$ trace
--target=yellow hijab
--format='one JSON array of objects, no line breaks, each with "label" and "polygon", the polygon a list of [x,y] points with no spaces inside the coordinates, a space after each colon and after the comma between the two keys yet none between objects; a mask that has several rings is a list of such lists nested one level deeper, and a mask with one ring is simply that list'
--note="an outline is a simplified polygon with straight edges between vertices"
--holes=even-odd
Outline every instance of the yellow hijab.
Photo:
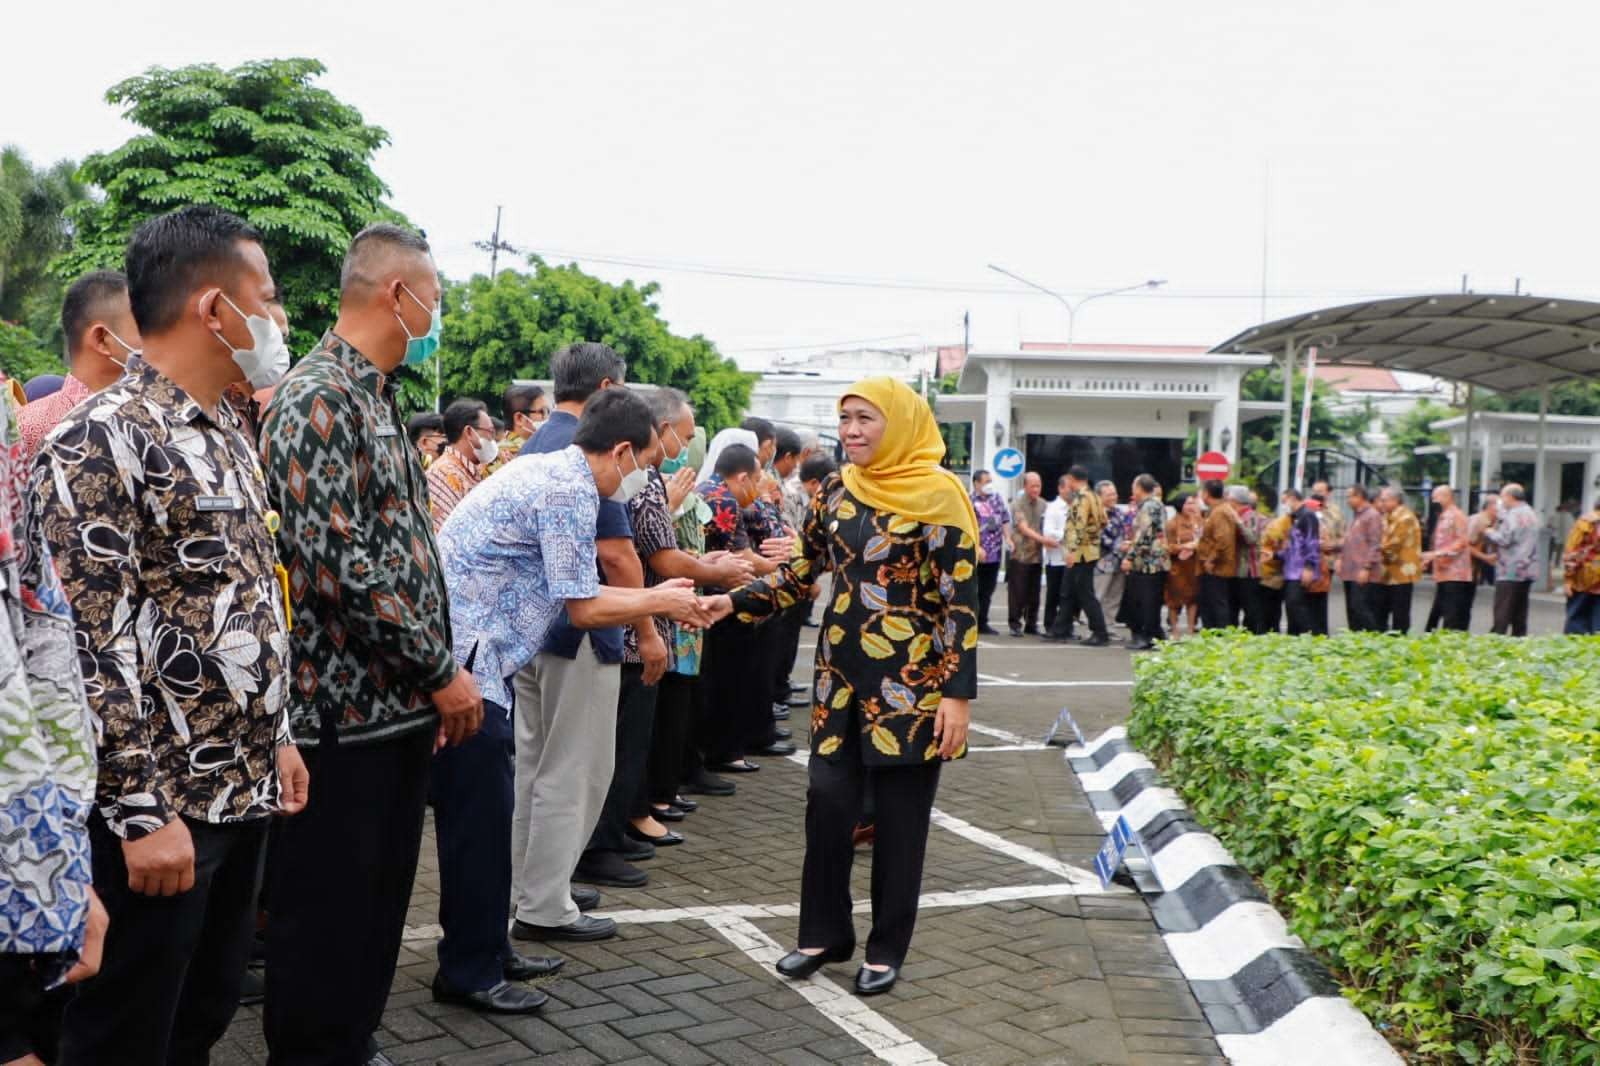
[{"label": "yellow hijab", "polygon": [[924,399],[902,381],[887,377],[864,379],[847,388],[840,400],[852,395],[868,401],[884,413],[885,431],[875,455],[867,466],[846,464],[841,472],[846,488],[859,500],[872,508],[926,523],[956,527],[977,541],[978,526],[974,508],[964,486],[954,474],[938,465],[947,451],[930,408]]}]

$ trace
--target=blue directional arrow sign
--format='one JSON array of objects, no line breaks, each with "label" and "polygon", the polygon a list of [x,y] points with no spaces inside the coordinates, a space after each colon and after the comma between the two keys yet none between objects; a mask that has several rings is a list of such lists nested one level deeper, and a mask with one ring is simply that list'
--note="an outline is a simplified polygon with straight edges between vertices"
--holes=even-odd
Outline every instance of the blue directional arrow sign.
[{"label": "blue directional arrow sign", "polygon": [[995,472],[998,476],[1009,479],[1019,476],[1024,470],[1024,457],[1019,450],[1012,448],[1001,449],[994,457],[993,462]]}]

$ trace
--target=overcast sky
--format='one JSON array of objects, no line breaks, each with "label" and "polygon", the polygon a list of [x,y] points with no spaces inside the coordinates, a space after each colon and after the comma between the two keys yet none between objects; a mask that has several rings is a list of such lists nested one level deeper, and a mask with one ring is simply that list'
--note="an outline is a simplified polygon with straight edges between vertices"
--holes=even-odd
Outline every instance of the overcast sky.
[{"label": "overcast sky", "polygon": [[[1162,277],[1163,291],[1094,301],[1078,316],[1077,341],[1216,343],[1259,320],[1266,214],[1268,317],[1369,295],[1458,288],[1465,272],[1476,290],[1510,289],[1516,276],[1539,294],[1600,297],[1593,261],[1600,74],[1592,49],[1600,14],[1595,4],[1262,0],[1125,4],[972,2],[755,4],[746,2],[400,3],[287,0],[261,5],[94,1],[22,6],[5,20],[16,33],[0,71],[0,140],[20,144],[38,163],[115,146],[132,130],[102,98],[110,83],[149,67],[309,54],[329,65],[323,84],[393,136],[376,161],[397,206],[431,235],[443,270],[459,277],[488,267],[474,248],[504,204],[504,240],[616,279],[659,280],[663,313],[678,332],[700,332],[748,362],[772,350],[869,339],[903,344],[959,342],[965,310],[978,346],[1065,338],[1067,317],[1058,304],[985,269],[992,262],[1073,296]],[[845,285],[725,277],[670,267],[874,283]]]}]

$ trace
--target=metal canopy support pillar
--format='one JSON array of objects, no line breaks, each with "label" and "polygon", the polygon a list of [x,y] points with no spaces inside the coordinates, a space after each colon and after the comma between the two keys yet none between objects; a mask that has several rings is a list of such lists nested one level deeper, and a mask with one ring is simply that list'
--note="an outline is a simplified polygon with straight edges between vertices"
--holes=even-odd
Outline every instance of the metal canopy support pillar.
[{"label": "metal canopy support pillar", "polygon": [[1539,406],[1539,415],[1536,440],[1536,458],[1534,468],[1534,482],[1530,492],[1530,500],[1536,513],[1544,516],[1546,499],[1548,494],[1548,481],[1545,468],[1546,460],[1547,426],[1549,395],[1549,386],[1546,382],[1540,387]]},{"label": "metal canopy support pillar", "polygon": [[1467,395],[1463,433],[1462,459],[1459,465],[1459,469],[1462,481],[1459,488],[1463,509],[1470,513],[1475,511],[1475,502],[1472,495],[1475,442],[1473,437],[1474,427],[1475,385],[1469,384],[1467,388]]},{"label": "metal canopy support pillar", "polygon": [[1280,506],[1283,493],[1290,487],[1290,468],[1293,407],[1293,376],[1295,361],[1294,339],[1290,338],[1285,345],[1283,361],[1283,395],[1284,405],[1281,419],[1278,487]]}]

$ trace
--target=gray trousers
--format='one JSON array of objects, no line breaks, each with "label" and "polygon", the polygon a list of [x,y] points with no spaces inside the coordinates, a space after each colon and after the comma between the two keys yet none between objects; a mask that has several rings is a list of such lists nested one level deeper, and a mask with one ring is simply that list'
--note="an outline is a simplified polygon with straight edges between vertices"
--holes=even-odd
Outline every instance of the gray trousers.
[{"label": "gray trousers", "polygon": [[560,926],[576,921],[580,914],[571,897],[571,877],[600,816],[614,770],[620,665],[600,665],[586,636],[575,661],[543,653],[514,676],[515,797],[512,833],[513,898],[515,918],[539,926]]},{"label": "gray trousers", "polygon": [[1095,572],[1093,579],[1094,592],[1102,607],[1105,619],[1108,625],[1116,624],[1126,583],[1126,575],[1119,569],[1109,573]]}]

